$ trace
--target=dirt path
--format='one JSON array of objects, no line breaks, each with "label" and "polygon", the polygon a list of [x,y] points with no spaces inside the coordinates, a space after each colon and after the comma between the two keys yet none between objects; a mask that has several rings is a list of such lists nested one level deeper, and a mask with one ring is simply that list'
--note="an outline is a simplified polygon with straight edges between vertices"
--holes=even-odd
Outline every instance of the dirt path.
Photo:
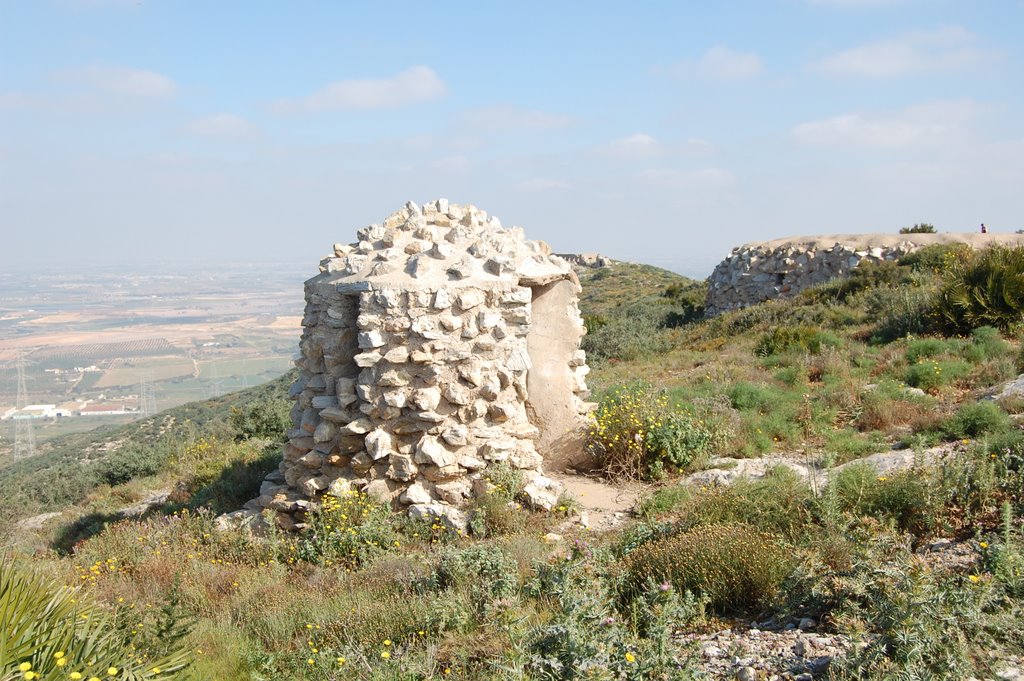
[{"label": "dirt path", "polygon": [[599,478],[560,472],[547,475],[562,484],[568,494],[575,499],[579,507],[576,518],[572,521],[597,530],[605,530],[613,528],[625,522],[631,515],[644,490],[644,486],[636,483],[627,483],[613,484]]}]

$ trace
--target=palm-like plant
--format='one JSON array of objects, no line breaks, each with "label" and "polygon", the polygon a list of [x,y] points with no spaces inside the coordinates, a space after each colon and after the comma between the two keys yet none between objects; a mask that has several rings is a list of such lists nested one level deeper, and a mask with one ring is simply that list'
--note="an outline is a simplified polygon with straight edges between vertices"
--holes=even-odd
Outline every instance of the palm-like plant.
[{"label": "palm-like plant", "polygon": [[172,679],[189,664],[190,656],[183,650],[174,651],[158,659],[146,659],[144,654],[130,649],[121,635],[112,625],[109,617],[78,589],[55,585],[31,571],[24,561],[10,554],[0,554],[0,681],[13,681],[25,679],[77,678],[86,679],[93,677],[134,681],[154,679]]},{"label": "palm-like plant", "polygon": [[1024,247],[1013,247],[993,246],[980,251],[972,258],[954,265],[945,278],[945,282],[939,294],[937,312],[944,326],[953,332],[966,333],[980,326],[993,326],[1005,331],[1024,322]]}]

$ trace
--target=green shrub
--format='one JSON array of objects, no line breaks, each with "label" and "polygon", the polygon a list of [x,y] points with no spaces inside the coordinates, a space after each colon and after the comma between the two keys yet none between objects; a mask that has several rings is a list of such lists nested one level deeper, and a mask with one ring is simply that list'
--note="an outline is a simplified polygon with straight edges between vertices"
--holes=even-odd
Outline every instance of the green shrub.
[{"label": "green shrub", "polygon": [[710,609],[722,614],[754,610],[763,606],[775,594],[792,567],[791,549],[774,536],[745,525],[726,524],[701,526],[669,538],[651,542],[630,553],[623,562],[623,594],[628,600],[642,593],[649,580],[669,582],[678,591],[691,591],[707,598]]},{"label": "green shrub", "polygon": [[129,445],[118,450],[109,455],[99,466],[99,475],[102,481],[111,486],[121,485],[135,478],[150,476],[160,472],[168,462],[168,455],[157,446],[149,447],[134,445]]},{"label": "green shrub", "polygon": [[834,464],[840,464],[885,450],[889,446],[884,437],[877,433],[866,434],[847,428],[830,430],[826,435],[825,450],[835,456]]},{"label": "green shrub", "polygon": [[[980,587],[964,576],[949,577],[938,571],[927,570],[904,558],[859,567],[856,582],[831,618],[845,628],[862,633],[848,655],[833,660],[827,677],[836,681],[906,679],[964,679],[970,677],[989,677],[994,674],[982,672],[982,665],[991,664],[988,654],[994,643],[991,627],[1002,620],[988,589]],[[1014,626],[1012,620],[1001,625]]]},{"label": "green shrub", "polygon": [[913,272],[906,268],[902,268],[892,261],[875,262],[863,260],[850,272],[849,277],[837,278],[801,292],[801,297],[814,302],[842,302],[850,300],[856,294],[879,288],[892,288],[909,286],[914,283]]},{"label": "green shrub", "polygon": [[791,541],[797,541],[804,535],[814,519],[814,495],[806,481],[784,465],[769,470],[763,479],[755,480],[737,480],[733,485],[702,489],[687,496],[678,496],[673,509],[676,520],[676,531],[684,531],[706,525],[743,524],[773,535],[781,535]]},{"label": "green shrub", "polygon": [[611,390],[601,401],[594,415],[594,420],[588,431],[588,449],[595,457],[606,474],[614,478],[647,479],[660,477],[667,468],[680,469],[698,458],[706,456],[725,439],[726,432],[711,413],[698,413],[694,410],[683,410],[670,406],[667,394],[642,383],[636,383]]},{"label": "green shrub", "polygon": [[495,597],[511,596],[518,588],[518,563],[499,547],[480,544],[460,549],[448,548],[441,552],[439,560],[434,572],[434,578],[439,588],[448,589],[478,581]]},{"label": "green shrub", "polygon": [[588,357],[597,360],[612,360],[629,361],[668,351],[673,346],[671,332],[667,329],[666,319],[674,309],[665,300],[655,298],[641,300],[630,304],[618,306],[611,312],[599,318],[591,318],[582,346]]},{"label": "green shrub", "polygon": [[489,484],[485,492],[474,496],[470,506],[469,529],[474,535],[480,537],[491,537],[516,533],[524,528],[528,517],[517,501],[525,484],[520,472],[506,463],[502,462],[488,467],[484,472],[484,477]]},{"label": "green shrub", "polygon": [[945,436],[949,439],[976,438],[988,434],[992,434],[1008,430],[1012,424],[1012,420],[999,405],[991,401],[963,404],[943,425],[942,430]]},{"label": "green shrub", "polygon": [[433,574],[433,580],[439,589],[462,589],[467,590],[475,613],[479,616],[483,616],[488,605],[496,599],[512,597],[519,589],[519,564],[508,554],[499,547],[480,544],[461,549],[449,548],[442,552]]},{"label": "green shrub", "polygon": [[680,681],[694,678],[684,657],[677,654],[678,646],[672,641],[676,628],[702,616],[704,602],[687,593],[681,594],[669,585],[651,585],[649,580],[644,582],[624,605],[628,615],[623,619],[616,610],[605,580],[601,579],[583,561],[573,559],[538,566],[537,575],[526,588],[528,594],[549,604],[550,615],[528,631],[521,644],[524,654],[523,672],[516,671],[510,678],[580,681],[594,679],[628,679],[638,681],[658,681],[669,678]]},{"label": "green shrub", "polygon": [[910,227],[906,227],[900,228],[899,233],[902,234],[909,234],[924,233],[933,234],[937,232],[933,224],[925,223],[917,223]]},{"label": "green shrub", "polygon": [[900,530],[922,537],[926,536],[934,530],[938,524],[942,507],[941,500],[935,490],[931,478],[920,470],[908,470],[880,476],[869,464],[853,463],[843,468],[829,483],[830,490],[842,510],[855,516],[892,521]]},{"label": "green shrub", "polygon": [[951,347],[946,341],[936,338],[925,338],[910,341],[907,346],[905,357],[908,364],[915,364],[923,359],[935,357],[950,351]]},{"label": "green shrub", "polygon": [[67,678],[73,671],[82,678],[115,676],[132,681],[155,678],[166,679],[180,678],[178,673],[189,664],[190,654],[175,645],[168,646],[170,652],[158,658],[151,658],[119,635],[109,614],[100,609],[78,590],[55,585],[35,574],[11,555],[0,555],[0,609],[3,625],[0,629],[0,679]]},{"label": "green shrub", "polygon": [[401,544],[399,535],[393,524],[389,506],[373,501],[363,493],[353,491],[343,496],[324,495],[320,502],[320,509],[309,512],[307,532],[299,538],[295,546],[294,557],[316,564],[357,567],[377,557],[396,550]]},{"label": "green shrub", "polygon": [[926,333],[931,330],[932,324],[930,316],[933,304],[933,293],[930,289],[921,287],[909,287],[896,289],[879,288],[866,291],[864,301],[870,318],[877,320],[871,340],[876,343],[887,343],[911,334],[918,335]]},{"label": "green shrub", "polygon": [[656,490],[642,500],[637,508],[639,515],[643,517],[650,517],[662,515],[673,511],[680,505],[686,502],[693,497],[695,493],[688,484],[671,484]]},{"label": "green shrub", "polygon": [[936,393],[942,388],[970,374],[970,365],[960,360],[941,360],[927,359],[908,367],[905,376],[905,382],[910,386],[919,388],[930,393]]},{"label": "green shrub", "polygon": [[943,284],[936,301],[936,313],[940,322],[948,332],[965,334],[981,326],[992,326],[1004,331],[1019,325],[1024,318],[1024,247],[991,246],[977,253],[964,263],[958,263],[943,275]]},{"label": "green shrub", "polygon": [[982,326],[973,330],[971,334],[971,347],[979,352],[978,361],[996,359],[1008,356],[1011,350],[1010,346],[1003,338],[998,329],[990,326]]},{"label": "green shrub", "polygon": [[183,466],[179,459],[177,468],[184,479],[179,481],[177,491],[192,495],[186,502],[193,509],[204,507],[217,514],[237,510],[249,500],[257,497],[262,482],[266,476],[278,467],[281,457],[279,447],[259,442],[230,443],[201,441],[187,447],[186,451],[199,450],[208,457],[196,460],[192,466]]},{"label": "green shrub", "polygon": [[760,337],[755,347],[754,353],[760,357],[767,357],[794,349],[814,354],[820,353],[824,347],[837,347],[842,344],[837,337],[818,328],[807,326],[778,326]]},{"label": "green shrub", "polygon": [[236,439],[241,440],[256,438],[260,438],[283,442],[286,434],[291,425],[290,412],[290,403],[285,400],[270,396],[257,399],[241,407],[232,407],[230,411],[229,422],[236,434]]},{"label": "green shrub", "polygon": [[700,320],[704,318],[708,286],[705,281],[685,284],[673,284],[669,286],[662,292],[662,296],[672,302],[674,309],[667,314],[663,322],[664,326],[671,328],[679,327]]},{"label": "green shrub", "polygon": [[940,273],[950,268],[956,263],[967,259],[973,251],[967,244],[954,243],[952,244],[933,244],[922,247],[903,256],[897,261],[899,265],[917,271]]},{"label": "green shrub", "polygon": [[761,413],[766,413],[777,407],[780,396],[778,391],[768,387],[742,382],[729,387],[728,396],[733,408],[743,411],[755,411]]}]

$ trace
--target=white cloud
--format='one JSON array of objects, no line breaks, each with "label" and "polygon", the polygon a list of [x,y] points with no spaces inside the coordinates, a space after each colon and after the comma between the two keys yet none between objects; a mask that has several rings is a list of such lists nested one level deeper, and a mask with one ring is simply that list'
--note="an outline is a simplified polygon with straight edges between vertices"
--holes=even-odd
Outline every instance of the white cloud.
[{"label": "white cloud", "polygon": [[947,143],[968,133],[968,124],[982,111],[982,107],[970,100],[955,100],[935,102],[909,107],[899,111],[885,114],[872,114],[850,113],[826,119],[802,123],[793,128],[792,133],[798,143],[810,146],[831,146],[876,149],[894,149]]},{"label": "white cloud", "polygon": [[341,110],[370,110],[396,108],[419,102],[437,99],[447,94],[447,86],[431,68],[424,66],[414,66],[390,78],[341,80],[327,85],[306,97],[278,100],[271,105],[274,110],[283,113]]},{"label": "white cloud", "polygon": [[664,151],[663,146],[653,137],[645,133],[637,133],[629,136],[617,139],[604,146],[603,151],[609,155],[621,158],[646,158],[659,155]]},{"label": "white cloud", "polygon": [[812,66],[811,69],[834,75],[877,77],[893,77],[932,72],[943,72],[964,69],[986,63],[995,57],[995,52],[980,47],[978,37],[962,27],[952,26],[929,31],[918,31],[907,33],[892,39],[868,44],[837,53]]},{"label": "white cloud", "polygon": [[550,113],[538,110],[524,109],[508,105],[497,105],[484,107],[467,112],[463,117],[464,123],[472,127],[488,130],[543,130],[563,127],[572,123],[574,119],[566,115]]},{"label": "white cloud", "polygon": [[175,83],[168,77],[154,71],[126,67],[93,65],[85,67],[66,69],[53,75],[56,79],[76,85],[112,94],[143,98],[165,99],[173,96],[177,89]]},{"label": "white cloud", "polygon": [[257,136],[258,128],[245,118],[230,113],[222,113],[197,119],[190,122],[184,128],[187,133],[201,136],[246,138]]}]

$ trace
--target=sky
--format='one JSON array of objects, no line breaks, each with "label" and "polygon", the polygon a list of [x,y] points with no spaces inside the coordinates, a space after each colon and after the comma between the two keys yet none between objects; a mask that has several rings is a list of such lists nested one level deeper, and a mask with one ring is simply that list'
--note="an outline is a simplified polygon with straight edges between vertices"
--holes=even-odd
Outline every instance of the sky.
[{"label": "sky", "polygon": [[312,274],[333,243],[353,241],[357,228],[379,221],[411,199],[420,204],[440,197],[477,206],[562,252],[598,252],[613,258],[648,263],[702,279],[739,244],[794,235],[885,232],[926,221],[942,232],[975,231],[983,221],[993,233],[1024,229],[1024,0],[810,0],[574,2],[564,1],[316,2],[312,0],[0,0],[0,268],[86,270],[97,263],[131,265],[188,261],[305,265]]}]

